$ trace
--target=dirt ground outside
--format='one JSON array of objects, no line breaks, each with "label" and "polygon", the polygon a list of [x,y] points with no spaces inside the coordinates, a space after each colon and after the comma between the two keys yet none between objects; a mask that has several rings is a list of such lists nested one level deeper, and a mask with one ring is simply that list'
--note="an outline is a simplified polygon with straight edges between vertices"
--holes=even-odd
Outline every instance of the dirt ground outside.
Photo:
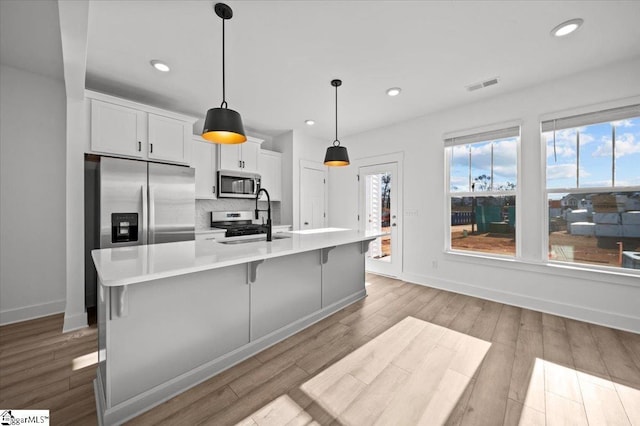
[{"label": "dirt ground outside", "polygon": [[503,234],[490,233],[476,234],[471,234],[471,225],[458,225],[456,226],[451,226],[451,248],[457,250],[464,250],[482,252],[506,255],[515,255],[515,233]]},{"label": "dirt ground outside", "polygon": [[565,231],[558,231],[550,233],[549,238],[550,252],[549,259],[607,266],[620,266],[620,248],[617,243],[622,244],[622,250],[629,251],[638,251],[640,248],[640,239],[622,238],[599,238],[591,236],[586,236],[572,235]]},{"label": "dirt ground outside", "polygon": [[[608,238],[599,238],[588,236],[571,235],[565,231],[556,231],[549,234],[549,260],[555,260],[609,266],[620,266],[618,241],[622,243],[623,250],[640,251],[640,239]],[[493,233],[471,234],[471,225],[459,225],[451,227],[451,248],[457,250],[464,250],[505,255],[515,255],[515,234],[497,234]]]}]

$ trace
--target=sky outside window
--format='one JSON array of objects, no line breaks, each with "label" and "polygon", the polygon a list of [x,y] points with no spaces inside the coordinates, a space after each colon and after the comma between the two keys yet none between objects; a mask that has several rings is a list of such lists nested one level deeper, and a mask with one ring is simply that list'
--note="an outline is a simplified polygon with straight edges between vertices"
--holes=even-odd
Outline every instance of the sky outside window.
[{"label": "sky outside window", "polygon": [[613,123],[616,127],[616,172],[615,179],[616,186],[636,186],[640,185],[640,117],[628,120],[624,120]]},{"label": "sky outside window", "polygon": [[[466,145],[453,146],[450,171],[450,192],[459,192],[470,191],[469,184],[469,176],[472,183],[476,183],[475,192],[489,191],[491,186],[491,151],[493,145],[493,190],[511,190],[515,189],[517,182],[517,136],[493,141],[480,142]],[[469,158],[471,158],[471,172],[469,168]]]},{"label": "sky outside window", "polygon": [[555,131],[555,152],[553,131],[544,133],[547,149],[547,188],[577,188],[576,177],[578,170],[578,156],[577,133],[580,132],[579,161],[579,187],[583,188],[592,187],[612,187],[612,126],[615,126],[616,133],[615,166],[615,187],[640,185],[640,117],[631,119]]}]

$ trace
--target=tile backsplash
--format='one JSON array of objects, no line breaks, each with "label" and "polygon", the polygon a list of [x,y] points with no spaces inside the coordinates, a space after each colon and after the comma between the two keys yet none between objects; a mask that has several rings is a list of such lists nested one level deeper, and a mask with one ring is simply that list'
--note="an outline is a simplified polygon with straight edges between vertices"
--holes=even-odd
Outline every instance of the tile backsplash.
[{"label": "tile backsplash", "polygon": [[[214,211],[253,211],[255,208],[255,201],[251,199],[244,199],[224,198],[215,200],[206,200],[196,199],[196,208],[195,229],[202,229],[210,228],[210,216],[209,212]],[[281,225],[280,220],[281,216],[280,209],[280,202],[271,202],[272,214],[272,221],[273,225]],[[267,201],[259,201],[259,209],[267,209]],[[267,213],[262,211],[260,214],[266,221]]]}]

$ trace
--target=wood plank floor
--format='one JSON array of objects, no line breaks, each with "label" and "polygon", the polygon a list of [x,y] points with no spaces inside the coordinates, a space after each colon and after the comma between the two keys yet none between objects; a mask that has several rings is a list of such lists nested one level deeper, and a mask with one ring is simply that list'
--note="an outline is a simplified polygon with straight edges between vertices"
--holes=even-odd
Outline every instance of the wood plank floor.
[{"label": "wood plank floor", "polygon": [[[179,424],[295,424],[356,425],[387,424],[507,425],[536,424],[640,425],[640,335],[634,334],[368,274],[368,297],[128,422],[132,425]],[[62,335],[62,315],[0,327],[0,408],[38,408],[51,410],[52,424],[96,424],[92,379],[95,373],[97,332],[94,327]]]}]

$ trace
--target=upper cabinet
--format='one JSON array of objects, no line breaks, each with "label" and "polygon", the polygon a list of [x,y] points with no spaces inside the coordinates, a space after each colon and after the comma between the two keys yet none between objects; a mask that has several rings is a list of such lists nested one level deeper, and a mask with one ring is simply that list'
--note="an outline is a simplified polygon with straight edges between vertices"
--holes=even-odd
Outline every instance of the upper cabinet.
[{"label": "upper cabinet", "polygon": [[277,152],[265,150],[260,150],[259,171],[261,178],[261,187],[265,188],[268,192],[272,201],[282,201],[282,154]]},{"label": "upper cabinet", "polygon": [[123,99],[86,90],[87,101],[89,106],[91,136],[86,151],[97,154],[105,154],[163,162],[182,164],[189,164],[191,155],[191,137],[193,125],[196,119]]},{"label": "upper cabinet", "polygon": [[163,160],[173,162],[186,163],[190,162],[188,157],[190,140],[192,132],[192,125],[176,119],[150,113],[148,115],[148,158],[156,160]]},{"label": "upper cabinet", "polygon": [[209,142],[197,135],[193,135],[192,142],[192,160],[191,165],[195,170],[195,199],[216,199],[216,172],[215,168],[217,153],[216,147],[213,143]]},{"label": "upper cabinet", "polygon": [[259,168],[260,146],[263,140],[251,137],[247,137],[247,142],[240,144],[218,144],[218,170],[244,171],[243,172],[259,173]]},{"label": "upper cabinet", "polygon": [[92,151],[136,157],[140,158],[144,156],[142,142],[145,137],[145,117],[143,112],[123,106],[91,99],[91,136],[90,147]]}]

